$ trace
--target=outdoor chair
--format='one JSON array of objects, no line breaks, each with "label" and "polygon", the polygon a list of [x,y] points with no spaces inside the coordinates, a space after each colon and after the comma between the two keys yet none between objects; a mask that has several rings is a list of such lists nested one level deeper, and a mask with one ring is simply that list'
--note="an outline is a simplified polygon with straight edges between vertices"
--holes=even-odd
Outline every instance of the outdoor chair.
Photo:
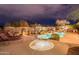
[{"label": "outdoor chair", "polygon": [[67,54],[70,55],[79,55],[79,45],[78,47],[74,47],[70,48],[69,49]]}]

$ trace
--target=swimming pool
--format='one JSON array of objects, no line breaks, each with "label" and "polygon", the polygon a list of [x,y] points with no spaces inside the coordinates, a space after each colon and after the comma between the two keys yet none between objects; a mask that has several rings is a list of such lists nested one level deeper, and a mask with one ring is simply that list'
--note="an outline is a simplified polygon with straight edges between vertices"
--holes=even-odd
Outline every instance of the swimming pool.
[{"label": "swimming pool", "polygon": [[[49,39],[53,37],[54,36],[50,33],[46,34],[38,35],[37,38],[42,39]],[[65,33],[63,32],[55,32],[55,34],[58,34],[60,38],[64,37]]]}]

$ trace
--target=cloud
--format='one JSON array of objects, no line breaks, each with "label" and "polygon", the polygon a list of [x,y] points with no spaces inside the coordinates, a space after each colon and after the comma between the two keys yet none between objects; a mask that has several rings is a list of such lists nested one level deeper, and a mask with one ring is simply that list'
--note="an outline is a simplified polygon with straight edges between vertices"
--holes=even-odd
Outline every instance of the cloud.
[{"label": "cloud", "polygon": [[0,5],[0,15],[3,14],[15,16],[28,16],[41,15],[39,14],[43,15],[52,13],[52,14],[58,11],[63,9],[63,6],[61,5],[56,4],[46,5],[31,5],[23,4],[25,5],[21,4],[23,5]]},{"label": "cloud", "polygon": [[75,5],[71,4],[72,5],[67,4],[63,5],[65,4],[6,4],[8,5],[4,4],[2,5],[0,5],[0,18],[2,14],[3,15],[4,15],[9,18],[10,17],[15,17],[16,19],[16,17],[20,18],[31,19],[35,19],[36,17],[39,18],[47,17],[50,18],[52,17],[53,18],[59,17],[66,18],[68,14],[72,12],[78,8],[79,8],[79,5]]},{"label": "cloud", "polygon": [[[59,17],[65,18],[68,14],[74,10],[77,10],[75,9],[79,8],[79,5],[67,5],[61,4],[63,5],[59,4],[39,4],[41,5],[37,4],[35,5],[29,4],[31,5],[25,4],[6,4],[8,5],[5,4],[1,5],[0,3],[0,24],[4,23],[5,21],[5,23],[9,21],[16,21],[18,18],[27,20],[31,21],[30,20],[34,22],[36,21],[40,22],[38,21],[46,23],[43,21],[46,21],[46,19],[49,20],[50,20],[50,19],[48,18],[52,18],[51,21],[52,19],[53,21],[53,17],[54,18]],[[47,18],[42,18],[45,17]],[[47,22],[49,22],[48,20]]]}]

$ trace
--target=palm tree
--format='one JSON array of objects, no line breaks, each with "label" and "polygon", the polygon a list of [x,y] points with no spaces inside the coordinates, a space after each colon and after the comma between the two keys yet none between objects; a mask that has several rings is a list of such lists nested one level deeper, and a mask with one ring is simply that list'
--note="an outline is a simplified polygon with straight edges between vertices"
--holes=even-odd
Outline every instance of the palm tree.
[{"label": "palm tree", "polygon": [[74,11],[73,11],[70,13],[69,14],[67,17],[68,20],[78,21],[79,23],[79,9],[78,9]]}]

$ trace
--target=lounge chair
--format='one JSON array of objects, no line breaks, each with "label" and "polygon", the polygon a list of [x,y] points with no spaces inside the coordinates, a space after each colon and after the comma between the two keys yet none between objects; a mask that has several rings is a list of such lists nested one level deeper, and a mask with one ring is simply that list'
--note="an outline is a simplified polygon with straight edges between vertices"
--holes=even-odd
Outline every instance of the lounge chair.
[{"label": "lounge chair", "polygon": [[70,48],[69,49],[67,54],[70,55],[79,55],[79,45],[78,47],[74,47]]}]

